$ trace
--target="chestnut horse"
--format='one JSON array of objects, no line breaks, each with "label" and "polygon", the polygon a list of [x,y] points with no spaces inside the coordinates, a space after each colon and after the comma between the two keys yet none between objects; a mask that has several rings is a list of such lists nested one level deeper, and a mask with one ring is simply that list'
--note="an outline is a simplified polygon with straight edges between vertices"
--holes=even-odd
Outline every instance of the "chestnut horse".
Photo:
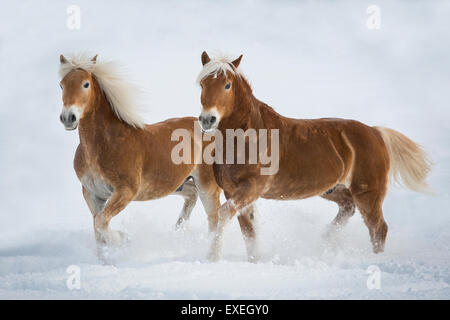
[{"label": "chestnut horse", "polygon": [[[177,224],[178,226],[188,219],[199,195],[208,217],[210,231],[214,230],[217,224],[217,212],[220,205],[219,197],[221,190],[216,184],[211,165],[199,164],[174,164],[171,158],[171,151],[177,142],[170,139],[173,130],[183,128],[193,133],[196,118],[177,118],[146,126],[136,111],[136,87],[125,80],[114,63],[108,62],[97,62],[97,56],[91,59],[79,55],[67,60],[62,54],[60,60],[60,68],[63,108],[60,118],[66,130],[78,129],[80,140],[74,159],[74,168],[81,183],[83,196],[92,214],[96,240],[100,249],[104,244],[113,245],[122,243],[125,234],[110,229],[109,224],[112,218],[118,214],[132,201],[142,201],[156,199],[172,194],[182,195],[185,199],[183,210]],[[192,177],[194,181],[187,181]]]},{"label": "chestnut horse", "polygon": [[[283,200],[294,199],[302,199],[314,196],[319,196],[337,203],[340,210],[332,223],[333,229],[343,226],[354,213],[355,205],[359,209],[368,228],[374,253],[383,252],[388,228],[382,214],[382,203],[387,191],[389,176],[415,191],[426,191],[427,187],[425,180],[430,168],[426,155],[418,145],[400,133],[391,129],[379,127],[371,127],[357,121],[340,119],[316,119],[312,120],[294,119],[281,116],[269,106],[255,98],[249,84],[238,68],[242,55],[234,61],[223,58],[210,59],[205,51],[201,57],[203,68],[197,79],[202,88],[201,101],[203,108],[199,119],[203,130],[208,132],[219,130],[224,137],[227,130],[266,129],[269,133],[276,128],[279,135],[278,150],[273,150],[270,143],[266,149],[258,152],[279,152],[279,170],[272,175],[262,175],[260,169],[263,165],[259,158],[257,163],[231,164],[214,163],[214,174],[219,185],[224,191],[227,201],[219,208],[219,220],[210,253],[211,259],[220,259],[221,255],[224,227],[237,211],[247,207],[259,198]],[[255,233],[251,222],[247,227],[247,235]],[[228,142],[223,148],[223,153],[227,152]],[[247,149],[249,139],[245,141]]]}]

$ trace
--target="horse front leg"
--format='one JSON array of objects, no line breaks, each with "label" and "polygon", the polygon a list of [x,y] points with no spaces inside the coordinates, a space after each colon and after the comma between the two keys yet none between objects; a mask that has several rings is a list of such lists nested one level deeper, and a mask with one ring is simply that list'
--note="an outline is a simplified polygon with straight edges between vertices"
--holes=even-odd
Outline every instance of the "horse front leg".
[{"label": "horse front leg", "polygon": [[[82,189],[83,196],[87,205],[91,212],[93,219],[93,221],[95,221],[95,217],[102,211],[105,206],[106,200],[100,198],[92,192],[87,189],[83,186]],[[97,232],[94,225],[94,230],[95,236],[97,243],[98,244],[100,237],[97,233]]]},{"label": "horse front leg", "polygon": [[249,219],[251,214],[254,214],[252,204],[259,198],[260,194],[261,184],[257,184],[255,179],[250,179],[241,183],[223,205],[219,208],[218,217],[218,222],[216,230],[214,234],[212,244],[207,258],[211,261],[217,261],[222,258],[223,244],[223,236],[225,228],[228,223],[234,216],[240,210],[242,218],[239,219],[242,233],[246,242],[250,262],[255,259],[250,257],[253,255],[256,259],[256,247],[253,242],[256,238],[256,233],[253,224],[253,218]]},{"label": "horse front leg", "polygon": [[134,198],[136,194],[131,188],[118,188],[113,193],[109,199],[108,199],[104,208],[94,216],[94,227],[97,244],[101,245],[104,244],[113,246],[122,244],[125,238],[125,234],[119,231],[109,229],[109,224],[112,218],[122,211]]},{"label": "horse front leg", "polygon": [[239,211],[238,219],[243,237],[246,245],[248,260],[250,262],[256,263],[259,259],[257,231],[256,220],[256,209],[255,204],[251,204],[244,208]]},{"label": "horse front leg", "polygon": [[83,186],[82,189],[83,196],[90,210],[94,218],[104,207],[106,202],[107,201],[98,197]]}]

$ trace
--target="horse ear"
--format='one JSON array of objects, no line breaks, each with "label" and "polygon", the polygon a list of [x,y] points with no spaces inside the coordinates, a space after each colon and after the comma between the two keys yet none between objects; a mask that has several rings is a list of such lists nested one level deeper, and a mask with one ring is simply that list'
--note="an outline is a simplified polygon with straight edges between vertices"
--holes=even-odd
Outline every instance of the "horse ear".
[{"label": "horse ear", "polygon": [[90,60],[95,64],[97,60],[98,54],[97,54]]},{"label": "horse ear", "polygon": [[210,58],[206,52],[207,51],[203,51],[202,55],[201,56],[201,60],[203,65],[208,64],[206,63],[210,62],[211,59]]},{"label": "horse ear", "polygon": [[242,53],[238,58],[233,61],[232,62],[233,66],[237,69],[238,68],[240,63],[243,56]]},{"label": "horse ear", "polygon": [[68,60],[64,57],[65,56],[61,54],[60,57],[60,63],[63,64],[68,63]]}]

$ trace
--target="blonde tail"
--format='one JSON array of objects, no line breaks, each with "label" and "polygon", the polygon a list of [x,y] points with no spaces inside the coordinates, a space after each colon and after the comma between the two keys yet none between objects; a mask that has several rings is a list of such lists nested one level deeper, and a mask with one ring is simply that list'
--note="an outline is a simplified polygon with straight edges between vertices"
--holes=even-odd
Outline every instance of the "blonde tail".
[{"label": "blonde tail", "polygon": [[427,176],[431,169],[431,162],[422,148],[417,144],[399,132],[388,128],[380,127],[373,127],[380,132],[387,148],[390,159],[390,181],[405,186],[410,189],[418,192],[431,193],[428,185],[426,181]]}]

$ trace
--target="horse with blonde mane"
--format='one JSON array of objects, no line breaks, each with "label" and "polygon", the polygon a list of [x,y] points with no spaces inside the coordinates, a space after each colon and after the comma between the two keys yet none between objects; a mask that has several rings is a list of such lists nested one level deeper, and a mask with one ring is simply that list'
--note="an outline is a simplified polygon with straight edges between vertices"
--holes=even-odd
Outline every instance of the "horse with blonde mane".
[{"label": "horse with blonde mane", "polygon": [[[379,127],[371,127],[355,120],[333,119],[293,119],[282,116],[266,104],[254,97],[251,88],[239,68],[242,56],[234,60],[223,58],[211,59],[205,51],[201,57],[203,68],[198,77],[198,81],[202,88],[201,98],[202,110],[199,120],[203,130],[207,132],[218,130],[224,136],[227,130],[249,129],[273,131],[278,130],[279,139],[276,151],[269,144],[266,149],[258,152],[279,153],[279,170],[272,175],[262,175],[259,169],[264,166],[259,159],[257,163],[232,164],[214,163],[214,173],[218,184],[224,191],[227,201],[219,208],[219,221],[210,251],[210,258],[218,260],[221,256],[224,228],[236,212],[250,205],[259,198],[283,200],[302,199],[318,195],[339,205],[339,211],[331,225],[333,230],[341,228],[355,212],[355,205],[359,210],[368,229],[374,252],[378,253],[384,250],[388,227],[383,217],[382,204],[387,191],[389,178],[393,181],[397,180],[410,189],[417,191],[427,191],[426,177],[430,170],[430,164],[424,151],[414,142],[402,134],[391,129]],[[223,154],[227,153],[228,142],[222,149]],[[246,139],[246,149],[249,149],[249,139]],[[232,152],[237,153],[236,141]]]},{"label": "horse with blonde mane", "polygon": [[[117,245],[124,241],[124,233],[110,229],[109,224],[112,218],[118,214],[132,201],[143,201],[161,198],[173,194],[183,196],[185,200],[182,212],[176,226],[182,225],[189,217],[199,195],[208,217],[210,231],[215,230],[217,223],[217,212],[220,205],[219,197],[221,190],[216,184],[211,165],[190,163],[174,164],[171,158],[171,151],[177,142],[170,139],[173,130],[183,128],[192,133],[197,119],[192,117],[171,119],[147,126],[137,113],[136,87],[126,80],[114,62],[97,62],[97,56],[91,59],[83,56],[78,56],[68,59],[60,55],[60,68],[63,108],[60,118],[66,130],[78,129],[80,141],[74,159],[74,168],[81,183],[83,196],[93,216],[95,237],[100,249],[105,245]],[[198,142],[192,141],[192,148]]]}]

